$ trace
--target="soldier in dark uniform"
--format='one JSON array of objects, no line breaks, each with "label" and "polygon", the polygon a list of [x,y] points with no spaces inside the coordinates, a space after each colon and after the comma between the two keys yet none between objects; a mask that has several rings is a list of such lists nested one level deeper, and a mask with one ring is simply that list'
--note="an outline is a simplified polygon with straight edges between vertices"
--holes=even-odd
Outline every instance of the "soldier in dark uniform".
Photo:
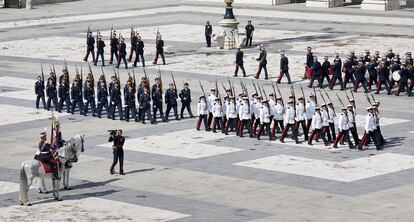
[{"label": "soldier in dark uniform", "polygon": [[211,26],[209,21],[207,21],[205,27],[205,36],[207,47],[211,47],[211,43],[212,31],[212,26]]},{"label": "soldier in dark uniform", "polygon": [[392,94],[391,93],[390,83],[389,76],[389,70],[386,65],[385,62],[386,61],[381,61],[378,68],[378,75],[377,90],[375,93],[375,94],[379,94],[380,89],[381,91],[381,86],[384,85],[388,95]]},{"label": "soldier in dark uniform", "polygon": [[116,68],[119,68],[121,62],[121,58],[123,60],[125,67],[126,70],[128,68],[128,64],[126,58],[127,55],[126,50],[126,45],[124,41],[124,38],[121,37],[121,42],[119,46],[119,55],[117,64]]},{"label": "soldier in dark uniform", "polygon": [[[144,87],[147,87],[148,86],[148,82],[146,78],[147,77],[142,77],[141,82],[138,87],[137,91],[137,95],[138,101],[139,103],[141,95],[144,93]],[[138,119],[141,119],[142,113],[142,108],[143,107],[139,106],[138,111]]]},{"label": "soldier in dark uniform", "polygon": [[184,118],[183,113],[186,108],[189,114],[190,118],[193,118],[193,114],[191,108],[191,92],[189,88],[188,89],[189,84],[188,83],[184,83],[184,87],[181,91],[179,95],[182,104],[181,109],[180,115],[182,120]]},{"label": "soldier in dark uniform", "polygon": [[372,87],[372,85],[376,85],[377,81],[377,76],[378,78],[377,71],[378,63],[376,58],[374,57],[372,57],[371,60],[368,65],[367,70],[368,68],[369,77],[368,88],[371,89]]},{"label": "soldier in dark uniform", "polygon": [[280,63],[280,72],[278,80],[277,79],[276,83],[280,83],[283,76],[283,75],[287,75],[286,76],[288,80],[288,84],[291,84],[291,80],[289,72],[289,61],[287,57],[288,56],[285,56],[284,52],[281,52],[280,55],[281,56]]},{"label": "soldier in dark uniform", "polygon": [[163,47],[164,49],[164,41],[162,40],[162,36],[160,35],[158,35],[156,43],[156,53],[155,58],[153,62],[153,64],[157,64],[158,58],[160,56],[163,62],[163,65],[167,64],[165,62],[164,51]]},{"label": "soldier in dark uniform", "polygon": [[156,122],[156,117],[158,111],[160,113],[160,117],[162,121],[165,121],[164,117],[163,106],[162,92],[160,79],[159,78],[155,78],[155,83],[152,87],[152,92],[153,110],[153,121]]},{"label": "soldier in dark uniform", "polygon": [[135,67],[137,66],[137,62],[139,62],[141,57],[142,67],[145,67],[144,50],[144,43],[140,36],[137,37],[136,51],[136,55],[133,66]]},{"label": "soldier in dark uniform", "polygon": [[248,23],[245,28],[246,34],[246,45],[244,46],[248,47],[246,46],[250,46],[252,45],[252,41],[253,37],[254,27],[251,23],[251,20],[249,20]]},{"label": "soldier in dark uniform", "polygon": [[355,74],[356,82],[355,80],[354,90],[352,91],[357,92],[358,87],[360,82],[365,91],[365,93],[368,93],[367,85],[367,81],[365,77],[366,69],[366,67],[362,61],[361,62],[360,61],[356,67]]},{"label": "soldier in dark uniform", "polygon": [[177,109],[177,93],[176,91],[173,83],[170,83],[169,86],[169,90],[168,88],[165,94],[165,103],[167,104],[166,113],[166,120],[168,121],[170,111],[171,111],[172,108],[174,111],[175,119],[178,120],[179,120]]},{"label": "soldier in dark uniform", "polygon": [[124,172],[123,167],[124,153],[123,146],[125,142],[125,138],[122,134],[122,130],[117,130],[115,133],[115,130],[113,134],[111,131],[111,134],[108,140],[108,142],[113,142],[113,162],[110,168],[110,174],[115,174],[114,169],[119,159],[119,163],[120,171],[119,170],[120,175],[125,175]]},{"label": "soldier in dark uniform", "polygon": [[344,81],[343,85],[344,89],[348,88],[346,87],[349,81],[351,80],[354,86],[355,82],[355,80],[353,76],[353,72],[354,60],[353,60],[351,55],[349,55],[347,60],[346,61],[343,66],[343,71],[345,75],[344,76]]},{"label": "soldier in dark uniform", "polygon": [[111,46],[110,55],[110,60],[109,64],[112,64],[113,62],[114,54],[115,56],[116,61],[118,58],[118,52],[119,42],[117,37],[116,39],[116,34],[114,30],[114,34],[113,32],[112,37],[110,41],[110,48]]},{"label": "soldier in dark uniform", "polygon": [[111,82],[109,83],[108,90],[108,94],[110,97],[110,98],[109,102],[108,107],[111,113],[112,109],[112,100],[111,95],[112,89],[113,89],[115,84],[117,80],[118,79],[114,76],[111,76]]},{"label": "soldier in dark uniform", "polygon": [[79,85],[78,79],[74,78],[76,79],[74,80],[71,88],[71,100],[72,98],[71,106],[71,113],[74,114],[75,109],[77,105],[79,106],[80,114],[83,114],[83,103],[82,99],[81,90]]},{"label": "soldier in dark uniform", "polygon": [[115,111],[117,107],[118,109],[118,113],[121,121],[122,120],[124,119],[123,116],[122,104],[120,88],[118,82],[115,82],[114,86],[111,91],[111,104],[112,102],[111,110],[111,114],[112,120],[115,120]]},{"label": "soldier in dark uniform", "polygon": [[145,124],[145,117],[146,115],[151,124],[155,124],[154,119],[152,119],[151,112],[151,97],[149,93],[149,89],[147,84],[146,86],[143,87],[143,91],[141,95],[140,93],[139,103],[141,111],[142,110],[141,114],[141,118],[142,124]]},{"label": "soldier in dark uniform", "polygon": [[134,30],[131,30],[131,45],[130,52],[128,60],[130,63],[132,60],[132,59],[134,52],[136,57],[137,57],[136,48],[138,40],[138,38]]},{"label": "soldier in dark uniform", "polygon": [[84,116],[87,116],[89,104],[90,104],[92,112],[92,114],[95,118],[96,114],[95,95],[94,96],[95,92],[93,86],[92,86],[90,81],[88,81],[87,80],[86,85],[83,90],[84,90],[83,96],[86,101],[84,108],[84,113],[83,111]]},{"label": "soldier in dark uniform", "polygon": [[59,93],[59,110],[58,110],[60,113],[63,108],[64,103],[66,103],[67,112],[70,113],[70,109],[71,105],[70,100],[69,89],[66,78],[63,78],[61,83],[60,83],[58,91]]},{"label": "soldier in dark uniform", "polygon": [[307,79],[306,73],[307,73],[309,69],[312,69],[313,63],[314,62],[312,48],[308,46],[307,49],[306,61],[305,66],[306,64],[305,68],[305,72],[303,78],[303,79]]},{"label": "soldier in dark uniform", "polygon": [[308,86],[310,88],[314,87],[313,86],[314,81],[317,80],[318,82],[318,87],[323,88],[321,78],[321,65],[319,61],[318,60],[317,56],[314,56],[314,60],[312,68],[312,74],[313,72],[312,78]]},{"label": "soldier in dark uniform", "polygon": [[51,144],[47,143],[46,134],[46,132],[41,132],[40,136],[41,140],[38,145],[38,150],[35,155],[34,158],[35,159],[48,164],[52,167],[53,171],[53,179],[58,179],[58,175],[57,166],[56,162],[53,160],[53,156]]},{"label": "soldier in dark uniform", "polygon": [[321,72],[322,86],[325,78],[326,78],[328,82],[328,85],[331,81],[330,77],[329,74],[330,76],[330,71],[331,65],[329,61],[327,56],[324,56],[324,62],[322,63]]},{"label": "soldier in dark uniform", "polygon": [[333,72],[333,76],[330,85],[330,89],[333,90],[333,88],[335,85],[337,80],[338,80],[342,91],[343,90],[344,90],[343,82],[342,77],[341,66],[340,59],[335,58],[334,63]]},{"label": "soldier in dark uniform", "polygon": [[48,98],[47,103],[47,110],[50,110],[51,104],[52,100],[55,110],[59,110],[59,108],[57,98],[57,93],[55,84],[53,80],[54,79],[50,77],[48,80],[48,83],[46,87],[46,93]]},{"label": "soldier in dark uniform", "polygon": [[36,103],[36,108],[39,109],[39,103],[41,98],[42,100],[43,108],[46,109],[47,109],[45,98],[45,94],[44,89],[45,89],[44,80],[43,80],[41,75],[38,75],[37,78],[37,80],[35,84]]},{"label": "soldier in dark uniform", "polygon": [[369,63],[371,61],[371,57],[370,52],[367,48],[365,51],[365,55],[363,61],[365,63]]},{"label": "soldier in dark uniform", "polygon": [[106,47],[104,40],[103,42],[102,37],[103,36],[99,35],[97,43],[97,55],[95,61],[94,59],[94,64],[96,67],[98,60],[99,56],[101,56],[102,66],[105,66],[104,59],[104,51],[105,45]]},{"label": "soldier in dark uniform", "polygon": [[259,62],[259,67],[257,72],[255,76],[256,79],[258,79],[261,73],[261,70],[264,69],[265,75],[265,80],[269,79],[268,78],[267,65],[267,52],[263,46],[260,46],[260,49],[261,51],[258,58],[255,59]]},{"label": "soldier in dark uniform", "polygon": [[86,62],[88,61],[89,54],[92,54],[92,58],[93,60],[91,61],[95,61],[95,55],[94,48],[95,40],[93,36],[92,37],[92,32],[89,32],[87,38],[87,52],[83,60]]},{"label": "soldier in dark uniform", "polygon": [[136,107],[135,92],[131,84],[130,86],[128,86],[125,96],[125,102],[126,106],[125,111],[125,118],[128,123],[129,121],[130,115],[130,111],[135,122],[138,122],[138,119],[136,115]]},{"label": "soldier in dark uniform", "polygon": [[237,47],[236,58],[235,64],[236,64],[234,75],[234,77],[237,77],[239,68],[242,70],[243,76],[244,77],[246,77],[246,72],[244,68],[244,63],[243,58],[244,54],[243,51],[240,50],[240,47]]},{"label": "soldier in dark uniform", "polygon": [[108,120],[110,117],[110,112],[108,108],[108,98],[107,100],[108,94],[105,82],[102,80],[100,80],[100,83],[97,88],[97,100],[98,98],[97,114],[98,118],[101,118],[101,115],[103,107],[105,107],[105,110],[107,114]]},{"label": "soldier in dark uniform", "polygon": [[400,80],[399,80],[397,93],[394,95],[399,96],[400,92],[406,90],[406,87],[408,90],[408,82],[409,72],[406,67],[406,63],[404,61],[401,65],[400,76]]}]

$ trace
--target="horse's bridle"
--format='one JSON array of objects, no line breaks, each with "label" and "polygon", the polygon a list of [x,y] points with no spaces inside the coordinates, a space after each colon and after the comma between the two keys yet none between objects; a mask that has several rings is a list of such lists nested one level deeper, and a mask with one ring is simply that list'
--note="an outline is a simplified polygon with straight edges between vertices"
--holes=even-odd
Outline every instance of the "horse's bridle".
[{"label": "horse's bridle", "polygon": [[[75,162],[75,164],[78,160],[78,156],[76,155],[77,153],[77,149],[74,149],[74,146],[76,145],[73,144],[69,141],[68,140],[68,144],[70,148],[69,148],[72,152],[74,155],[75,156],[71,159],[67,159],[67,163]],[[84,140],[82,136],[81,138],[81,144],[82,144],[81,148],[81,152],[84,152]],[[67,154],[68,150],[66,149],[65,148],[66,156],[68,156]],[[62,158],[64,157],[58,156]]]}]

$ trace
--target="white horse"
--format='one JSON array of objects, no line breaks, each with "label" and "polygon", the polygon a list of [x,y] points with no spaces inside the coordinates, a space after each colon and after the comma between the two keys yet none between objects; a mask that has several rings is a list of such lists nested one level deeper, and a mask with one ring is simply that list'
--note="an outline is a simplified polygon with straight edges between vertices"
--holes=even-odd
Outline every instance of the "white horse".
[{"label": "white horse", "polygon": [[[34,159],[32,160],[22,162],[22,167],[20,173],[20,180],[19,205],[27,204],[29,206],[31,205],[28,199],[28,192],[31,185],[34,179],[37,178],[41,179],[48,178],[53,178],[53,173],[46,173],[44,168],[40,161]],[[60,161],[62,166],[59,170],[59,178],[60,178],[65,170],[65,166],[67,162],[73,162],[77,161],[79,155],[78,153],[79,149],[82,153],[84,150],[84,136],[75,135],[63,147],[58,150],[58,157]],[[52,179],[53,191],[53,196],[55,200],[62,200],[59,194],[60,180],[58,179]]]}]

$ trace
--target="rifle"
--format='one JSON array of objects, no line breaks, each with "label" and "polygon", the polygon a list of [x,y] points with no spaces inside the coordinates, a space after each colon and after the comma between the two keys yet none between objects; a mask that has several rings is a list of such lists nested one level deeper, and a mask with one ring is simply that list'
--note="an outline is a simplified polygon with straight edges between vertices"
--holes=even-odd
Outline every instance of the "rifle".
[{"label": "rifle", "polygon": [[66,59],[64,59],[64,68],[68,73],[68,68]]},{"label": "rifle", "polygon": [[306,112],[306,106],[305,103],[306,104],[304,92],[303,88],[300,82],[300,86],[302,94],[303,101],[304,103],[304,112]]},{"label": "rifle", "polygon": [[215,83],[216,89],[216,97],[219,98],[220,105],[222,105],[221,97],[218,89],[217,79]]},{"label": "rifle", "polygon": [[355,101],[354,95],[352,90],[350,90],[351,94],[353,100]]},{"label": "rifle", "polygon": [[[293,98],[293,104],[294,110],[296,110],[296,98],[293,85],[291,85],[291,94]],[[295,116],[296,116],[296,112],[295,111]]]},{"label": "rifle", "polygon": [[371,95],[371,96],[373,100],[373,102],[376,102],[377,101],[374,96],[372,92]]},{"label": "rifle", "polygon": [[199,81],[200,87],[202,91],[203,95],[205,98],[206,99],[207,99],[204,89],[201,83],[201,81]]},{"label": "rifle", "polygon": [[222,81],[221,83],[224,90],[224,92],[228,92],[227,91]]},{"label": "rifle", "polygon": [[235,87],[232,87],[232,85],[230,81],[229,75],[227,76],[228,78],[229,87],[231,91],[231,95],[234,96],[235,96],[235,95],[232,89]]},{"label": "rifle", "polygon": [[314,87],[312,87],[314,92],[315,104],[318,104],[317,99],[316,91]]},{"label": "rifle", "polygon": [[88,40],[88,35],[90,31],[90,25],[88,25],[88,27],[86,37],[86,45]]},{"label": "rifle", "polygon": [[[366,98],[370,105],[372,105],[372,103],[367,93],[365,93]],[[374,101],[375,101],[375,100],[374,99]]]},{"label": "rifle", "polygon": [[81,100],[83,101],[83,89],[82,91],[83,83],[83,74],[82,65],[81,68],[81,76],[79,85],[80,91]]},{"label": "rifle", "polygon": [[113,33],[113,25],[112,23],[110,34],[110,43],[112,41]]},{"label": "rifle", "polygon": [[102,66],[101,67],[102,74],[104,78],[103,77],[104,85],[104,86],[107,92],[108,92],[107,85],[106,77]]},{"label": "rifle", "polygon": [[272,83],[272,87],[275,99],[276,102],[277,95],[274,84],[275,83],[271,82]]},{"label": "rifle", "polygon": [[53,63],[52,65],[53,69],[53,73],[56,75],[55,67]]},{"label": "rifle", "polygon": [[160,85],[159,83],[160,87],[159,85],[160,89],[161,98],[162,100],[162,75],[158,64],[158,69],[159,75]]},{"label": "rifle", "polygon": [[259,90],[260,96],[263,98],[262,90],[260,89],[260,85],[258,84],[257,86]]},{"label": "rifle", "polygon": [[285,111],[285,107],[283,97],[280,90],[277,83],[276,85],[275,83],[278,92],[280,96],[283,108],[283,113]]},{"label": "rifle", "polygon": [[135,93],[136,89],[136,78],[135,73],[133,68],[132,72],[133,70],[133,82],[132,87],[133,85],[133,90]]},{"label": "rifle", "polygon": [[350,103],[350,98],[346,91],[345,92],[346,96],[349,103]]},{"label": "rifle", "polygon": [[44,87],[44,73],[42,65],[41,66],[41,80]]},{"label": "rifle", "polygon": [[255,92],[258,96],[258,92],[256,86],[254,82],[254,80],[252,80],[252,83],[255,89]]},{"label": "rifle", "polygon": [[176,95],[177,99],[178,97],[177,93],[178,93],[175,80],[173,75],[172,71],[170,71],[173,82]]},{"label": "rifle", "polygon": [[265,99],[268,100],[268,99],[267,95],[263,86],[262,85],[262,89],[264,96],[265,94]]},{"label": "rifle", "polygon": [[320,91],[319,89],[320,95],[322,99],[326,106],[327,103],[323,95],[321,90]]},{"label": "rifle", "polygon": [[336,95],[338,99],[342,106],[343,107],[345,107],[344,104],[338,94],[336,92]]},{"label": "rifle", "polygon": [[235,97],[236,96],[235,91],[234,85],[232,82],[231,87],[233,97]]},{"label": "rifle", "polygon": [[155,43],[157,44],[159,32],[159,27],[158,25],[156,34]]},{"label": "rifle", "polygon": [[133,29],[132,25],[131,24],[130,33],[130,37],[132,40],[133,35],[132,37]]},{"label": "rifle", "polygon": [[326,91],[327,90],[323,89],[326,95],[329,100],[329,101],[332,105],[334,113],[336,113],[335,110],[334,105],[333,107],[333,103],[329,95]]}]

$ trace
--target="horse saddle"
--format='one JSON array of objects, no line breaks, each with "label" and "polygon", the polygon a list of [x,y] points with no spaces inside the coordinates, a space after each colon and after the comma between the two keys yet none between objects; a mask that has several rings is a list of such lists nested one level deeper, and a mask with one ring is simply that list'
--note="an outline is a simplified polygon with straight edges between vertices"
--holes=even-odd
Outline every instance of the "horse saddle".
[{"label": "horse saddle", "polygon": [[[53,173],[54,170],[53,169],[54,165],[59,164],[59,161],[55,160],[50,160],[50,162],[45,162],[41,161],[42,166],[43,165],[45,172],[46,173]],[[52,162],[55,164],[50,163]]]}]

